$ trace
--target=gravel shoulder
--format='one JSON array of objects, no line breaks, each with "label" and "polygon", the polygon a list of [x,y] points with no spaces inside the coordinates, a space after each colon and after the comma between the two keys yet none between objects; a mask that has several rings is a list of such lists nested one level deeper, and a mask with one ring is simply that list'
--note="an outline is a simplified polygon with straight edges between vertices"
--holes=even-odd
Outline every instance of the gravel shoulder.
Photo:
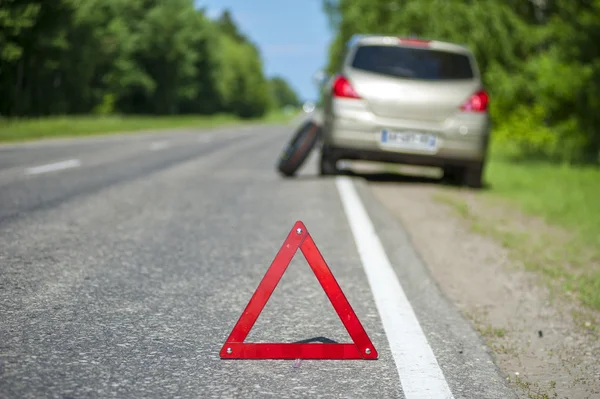
[{"label": "gravel shoulder", "polygon": [[[559,284],[546,284],[550,276],[535,268],[527,267],[533,260],[543,264],[544,258],[533,259],[536,255],[543,256],[545,251],[539,249],[545,245],[560,248],[567,234],[507,207],[498,202],[490,203],[471,191],[444,186],[432,181],[395,178],[369,182],[374,196],[399,219],[442,292],[451,300],[472,323],[494,353],[495,360],[509,382],[517,388],[521,398],[600,398],[600,343],[597,326],[598,314],[579,305],[560,289]],[[527,252],[517,248],[529,248]]]}]

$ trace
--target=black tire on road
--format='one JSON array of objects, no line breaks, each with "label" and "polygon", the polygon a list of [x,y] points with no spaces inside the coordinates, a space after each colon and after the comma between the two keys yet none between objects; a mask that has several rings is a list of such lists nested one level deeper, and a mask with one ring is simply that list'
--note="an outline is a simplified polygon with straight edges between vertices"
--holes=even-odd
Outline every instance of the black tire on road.
[{"label": "black tire on road", "polygon": [[337,175],[339,171],[337,168],[337,159],[333,158],[330,149],[324,144],[321,150],[321,154],[319,166],[319,172],[321,176],[330,176]]},{"label": "black tire on road", "polygon": [[466,186],[473,189],[479,189],[483,188],[483,173],[484,167],[483,163],[481,163],[476,165],[468,167],[463,171],[462,178],[462,183]]},{"label": "black tire on road", "polygon": [[478,164],[460,167],[444,168],[444,179],[454,185],[463,186],[474,189],[479,189],[483,187],[483,171],[484,165],[483,162]]},{"label": "black tire on road", "polygon": [[320,135],[320,129],[319,125],[312,121],[308,121],[299,128],[283,151],[280,157],[277,168],[282,175],[289,177],[294,175],[306,160],[317,143]]}]

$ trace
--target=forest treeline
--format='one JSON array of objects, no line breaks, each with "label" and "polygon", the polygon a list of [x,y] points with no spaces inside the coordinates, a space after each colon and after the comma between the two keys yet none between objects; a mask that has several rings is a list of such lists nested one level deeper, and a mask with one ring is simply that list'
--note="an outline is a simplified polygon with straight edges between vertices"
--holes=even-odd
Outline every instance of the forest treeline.
[{"label": "forest treeline", "polygon": [[507,150],[522,157],[541,158],[574,163],[598,163],[600,159],[600,0],[323,0],[323,7],[336,34],[329,50],[329,73],[337,67],[346,41],[354,34],[367,33],[387,34],[400,36],[411,35],[460,43],[470,47],[478,59],[491,100],[491,111],[494,122],[494,140]]},{"label": "forest treeline", "polygon": [[0,117],[31,117],[72,114],[152,114],[157,115],[230,113],[242,117],[261,117],[270,110],[288,105],[300,105],[297,95],[284,79],[277,77],[266,77],[260,52],[255,44],[239,30],[228,10],[214,20],[208,18],[203,10],[195,8],[192,0],[0,0]]}]

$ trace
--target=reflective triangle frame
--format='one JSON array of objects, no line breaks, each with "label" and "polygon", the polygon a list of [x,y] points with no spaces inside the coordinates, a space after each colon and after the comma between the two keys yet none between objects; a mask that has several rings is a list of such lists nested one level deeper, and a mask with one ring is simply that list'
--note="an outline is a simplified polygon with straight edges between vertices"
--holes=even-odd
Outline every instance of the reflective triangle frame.
[{"label": "reflective triangle frame", "polygon": [[[324,360],[374,360],[378,359],[378,353],[365,330],[302,221],[297,221],[294,225],[253,295],[221,349],[220,354],[221,359],[301,359]],[[248,343],[244,342],[255,323],[282,277],[298,249],[300,249],[347,331],[353,343]]]}]

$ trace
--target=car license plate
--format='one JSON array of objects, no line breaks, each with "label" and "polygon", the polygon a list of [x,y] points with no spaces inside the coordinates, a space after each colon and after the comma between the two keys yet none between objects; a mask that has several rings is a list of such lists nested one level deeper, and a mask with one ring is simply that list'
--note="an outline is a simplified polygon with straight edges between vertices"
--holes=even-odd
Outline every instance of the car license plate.
[{"label": "car license plate", "polygon": [[437,142],[436,136],[432,134],[419,133],[415,132],[394,132],[386,130],[383,130],[381,134],[381,144],[385,146],[389,146],[398,148],[420,150],[435,150]]}]

